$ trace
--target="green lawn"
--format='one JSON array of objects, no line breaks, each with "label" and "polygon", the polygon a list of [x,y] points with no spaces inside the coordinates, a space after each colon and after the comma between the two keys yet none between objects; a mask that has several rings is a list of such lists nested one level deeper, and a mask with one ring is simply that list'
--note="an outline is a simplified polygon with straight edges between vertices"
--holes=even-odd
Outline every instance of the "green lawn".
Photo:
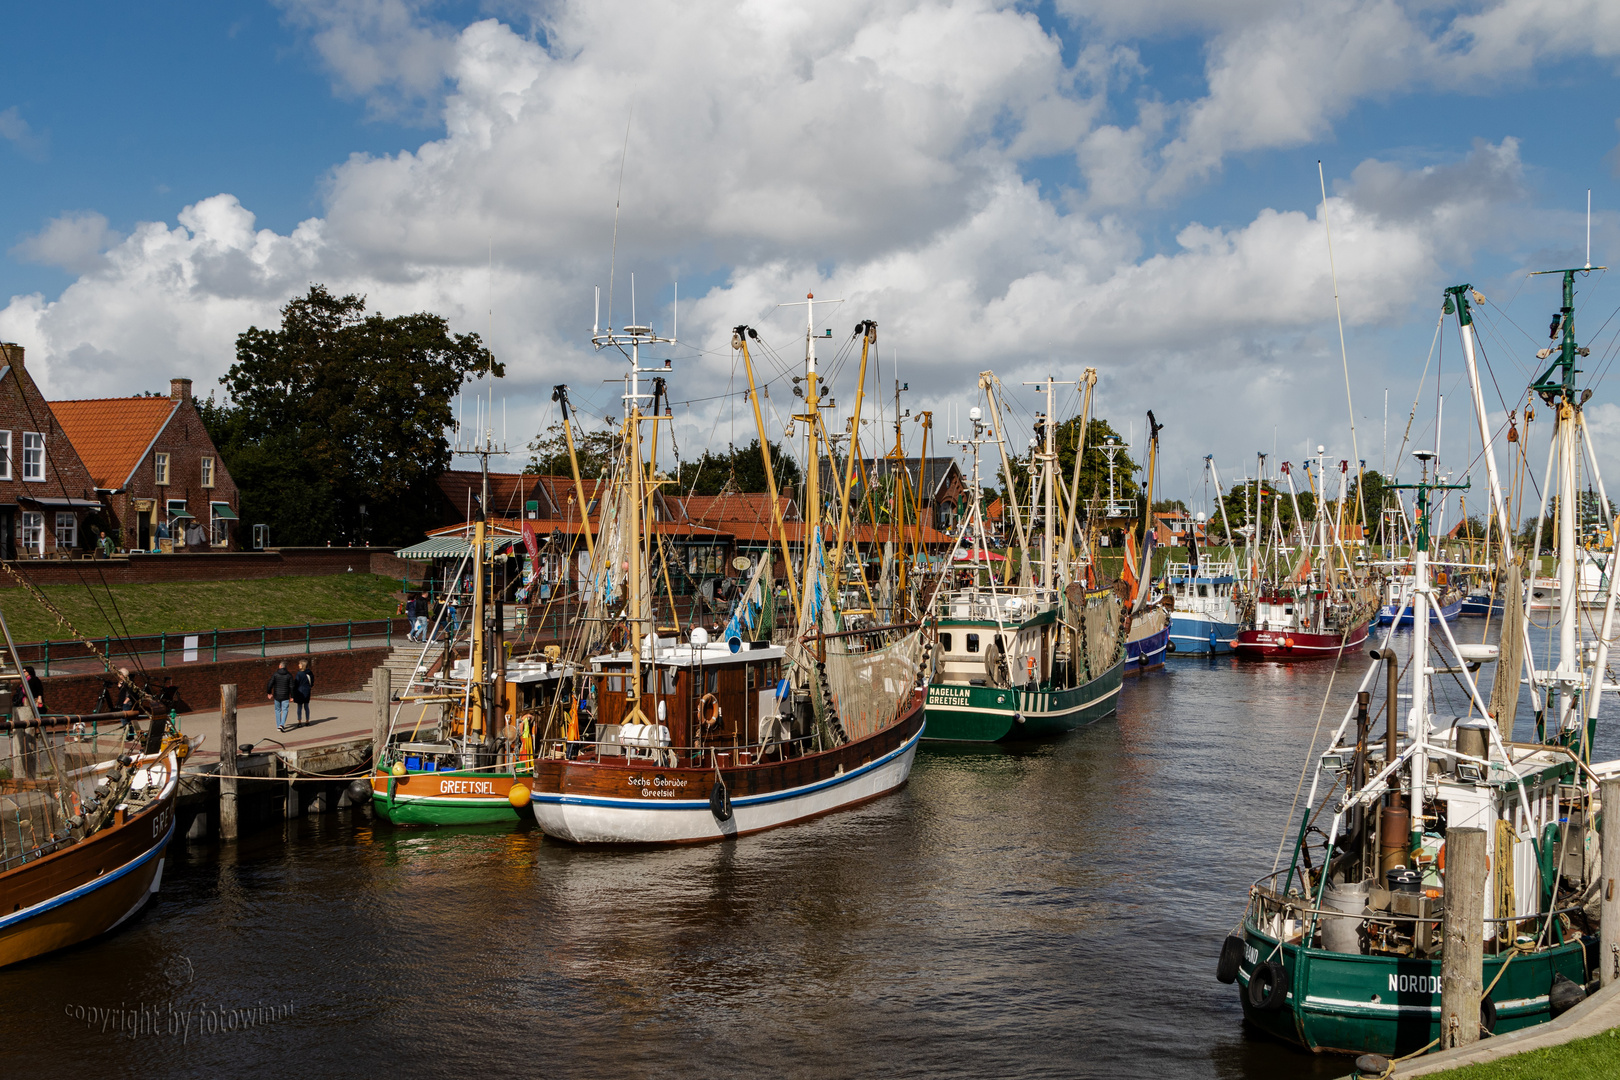
[{"label": "green lawn", "polygon": [[[377,618],[394,614],[400,601],[400,581],[388,577],[359,573],[314,577],[286,577],[238,581],[190,582],[101,586],[89,572],[90,585],[45,586],[41,590],[84,636],[95,637],[301,624]],[[70,636],[24,589],[0,589],[0,605],[17,643],[48,639],[61,640]]]},{"label": "green lawn", "polygon": [[1472,1065],[1452,1070],[1429,1074],[1430,1080],[1544,1080],[1549,1077],[1558,1080],[1609,1080],[1620,1075],[1620,1027],[1601,1034],[1551,1048],[1525,1052],[1493,1063]]}]

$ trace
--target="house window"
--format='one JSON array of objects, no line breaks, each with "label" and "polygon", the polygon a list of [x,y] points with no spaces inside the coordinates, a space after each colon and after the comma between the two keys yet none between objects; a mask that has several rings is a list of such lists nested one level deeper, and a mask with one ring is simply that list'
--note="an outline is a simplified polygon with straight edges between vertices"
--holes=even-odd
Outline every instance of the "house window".
[{"label": "house window", "polygon": [[24,435],[23,452],[23,467],[22,480],[27,481],[43,482],[45,478],[45,442],[43,434],[27,431]]},{"label": "house window", "polygon": [[40,512],[24,511],[22,514],[21,549],[39,554],[43,554],[44,515]]},{"label": "house window", "polygon": [[13,480],[12,471],[11,446],[11,430],[0,431],[0,480]]},{"label": "house window", "polygon": [[215,502],[210,504],[210,541],[213,546],[220,547],[228,546],[229,541],[229,525],[231,521],[236,519],[228,503]]},{"label": "house window", "polygon": [[214,476],[214,457],[204,456],[201,460],[201,486],[206,489],[215,487]]},{"label": "house window", "polygon": [[160,486],[165,486],[169,484],[169,453],[159,452],[154,454],[154,483]]},{"label": "house window", "polygon": [[77,519],[75,513],[58,511],[55,516],[55,545],[58,550],[70,550],[78,547],[77,528]]}]

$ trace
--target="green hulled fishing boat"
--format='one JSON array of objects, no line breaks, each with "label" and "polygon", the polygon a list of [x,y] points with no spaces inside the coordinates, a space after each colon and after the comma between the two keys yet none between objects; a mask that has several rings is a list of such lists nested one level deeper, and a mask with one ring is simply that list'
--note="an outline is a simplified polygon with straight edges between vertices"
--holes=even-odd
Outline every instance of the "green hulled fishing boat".
[{"label": "green hulled fishing boat", "polygon": [[[1089,566],[1089,544],[1074,544],[1079,467],[1085,448],[1081,443],[1066,494],[1059,479],[1055,426],[1049,419],[1056,380],[1044,380],[1048,409],[1037,421],[1029,508],[1007,507],[1022,557],[1018,583],[996,580],[1001,557],[988,550],[981,506],[979,446],[992,441],[1000,451],[1005,475],[1011,475],[992,372],[980,376],[992,422],[975,406],[969,413],[973,436],[959,441],[973,452],[971,515],[965,524],[969,543],[953,557],[957,587],[941,596],[934,610],[936,637],[935,664],[925,700],[925,739],[933,741],[993,742],[1057,736],[1115,713],[1126,664],[1125,601],[1122,591],[1084,588]],[[1087,368],[1080,382],[1085,391],[1081,431],[1086,429],[1096,372]],[[1033,539],[1036,519],[1043,522],[1042,536]],[[1035,498],[1044,502],[1044,514],[1036,512]]]},{"label": "green hulled fishing boat", "polygon": [[[1359,693],[1318,760],[1287,865],[1254,884],[1243,916],[1222,947],[1216,977],[1236,985],[1246,1020],[1261,1030],[1314,1051],[1407,1056],[1543,1023],[1580,1001],[1597,984],[1601,870],[1595,825],[1600,811],[1594,779],[1620,772],[1620,762],[1590,763],[1600,698],[1614,685],[1605,672],[1615,630],[1617,553],[1611,553],[1602,628],[1583,622],[1575,588],[1564,591],[1553,656],[1536,657],[1528,618],[1521,552],[1508,567],[1501,644],[1458,643],[1448,623],[1429,618],[1444,590],[1430,578],[1433,517],[1444,492],[1468,486],[1443,483],[1435,452],[1422,451],[1422,476],[1412,490],[1416,520],[1413,571]],[[1572,271],[1564,271],[1564,306],[1553,327],[1565,334],[1560,358],[1530,389],[1557,413],[1549,466],[1556,498],[1558,560],[1565,581],[1572,579],[1580,553],[1576,533],[1580,470],[1596,455],[1579,412],[1587,397],[1575,385]],[[1495,524],[1508,537],[1514,517],[1502,493],[1473,342],[1468,285],[1447,290],[1445,312],[1458,315]],[[1479,981],[1463,964],[1448,1015],[1443,1015],[1442,969],[1445,950],[1461,943],[1484,956]],[[1483,885],[1456,894],[1460,854],[1446,877],[1448,836],[1484,858]],[[1541,741],[1512,741],[1524,671]],[[1410,612],[1410,657],[1398,656],[1389,642]],[[1369,692],[1381,674],[1388,684],[1380,731]],[[1474,670],[1496,663],[1489,702],[1475,683]],[[1437,676],[1463,690],[1460,706],[1435,693]]]}]

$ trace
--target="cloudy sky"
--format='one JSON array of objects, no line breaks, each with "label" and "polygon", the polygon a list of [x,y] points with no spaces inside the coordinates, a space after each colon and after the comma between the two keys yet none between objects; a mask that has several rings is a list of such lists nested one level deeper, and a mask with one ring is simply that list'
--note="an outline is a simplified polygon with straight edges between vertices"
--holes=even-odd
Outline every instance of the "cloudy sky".
[{"label": "cloudy sky", "polygon": [[[1317,168],[1323,161],[1361,458],[1382,462],[1386,389],[1393,456],[1428,362],[1413,440],[1432,442],[1436,392],[1446,393],[1445,451],[1455,465],[1474,453],[1455,328],[1434,334],[1443,287],[1469,280],[1488,297],[1480,328],[1495,382],[1510,403],[1527,380],[1556,299],[1556,280],[1524,273],[1585,263],[1587,189],[1592,189],[1592,263],[1620,259],[1620,4],[1605,1],[1143,0],[770,2],[413,3],[408,0],[286,0],[230,5],[172,3],[149,15],[121,6],[36,5],[13,13],[0,96],[2,339],[24,343],[34,373],[54,397],[139,393],[186,374],[206,393],[232,361],[234,337],[315,282],[363,294],[385,315],[430,308],[487,337],[509,368],[497,391],[496,426],[518,445],[553,417],[549,388],[566,380],[587,411],[614,415],[617,360],[589,351],[595,285],[625,323],[634,273],[636,316],[668,334],[681,295],[673,387],[682,453],[753,436],[727,340],[733,324],[751,323],[784,361],[803,353],[804,293],[843,302],[816,312],[836,353],[861,318],[877,320],[883,379],[910,383],[901,408],[935,410],[937,436],[976,400],[975,373],[993,368],[1009,387],[1011,429],[1027,425],[1038,400],[1022,381],[1099,369],[1098,412],[1139,436],[1149,407],[1163,424],[1167,494],[1202,496],[1202,457],[1212,452],[1230,477],[1262,450],[1298,461],[1306,445],[1350,458],[1351,438]],[[1620,478],[1620,395],[1603,375],[1616,352],[1620,287],[1596,272],[1581,283],[1579,329],[1592,346],[1593,417],[1608,473]],[[621,162],[624,174],[616,269],[610,265]],[[850,364],[833,390],[842,406],[854,398]],[[775,383],[772,409],[786,412],[788,385]]]}]

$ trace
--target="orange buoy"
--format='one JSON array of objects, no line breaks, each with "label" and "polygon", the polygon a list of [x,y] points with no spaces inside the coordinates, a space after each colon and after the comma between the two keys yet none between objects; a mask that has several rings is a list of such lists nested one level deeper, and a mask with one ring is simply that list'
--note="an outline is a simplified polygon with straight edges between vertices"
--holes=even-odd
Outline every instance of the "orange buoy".
[{"label": "orange buoy", "polygon": [[527,787],[521,784],[515,784],[510,788],[508,797],[511,805],[516,808],[521,808],[528,805],[531,800],[531,792]]}]

